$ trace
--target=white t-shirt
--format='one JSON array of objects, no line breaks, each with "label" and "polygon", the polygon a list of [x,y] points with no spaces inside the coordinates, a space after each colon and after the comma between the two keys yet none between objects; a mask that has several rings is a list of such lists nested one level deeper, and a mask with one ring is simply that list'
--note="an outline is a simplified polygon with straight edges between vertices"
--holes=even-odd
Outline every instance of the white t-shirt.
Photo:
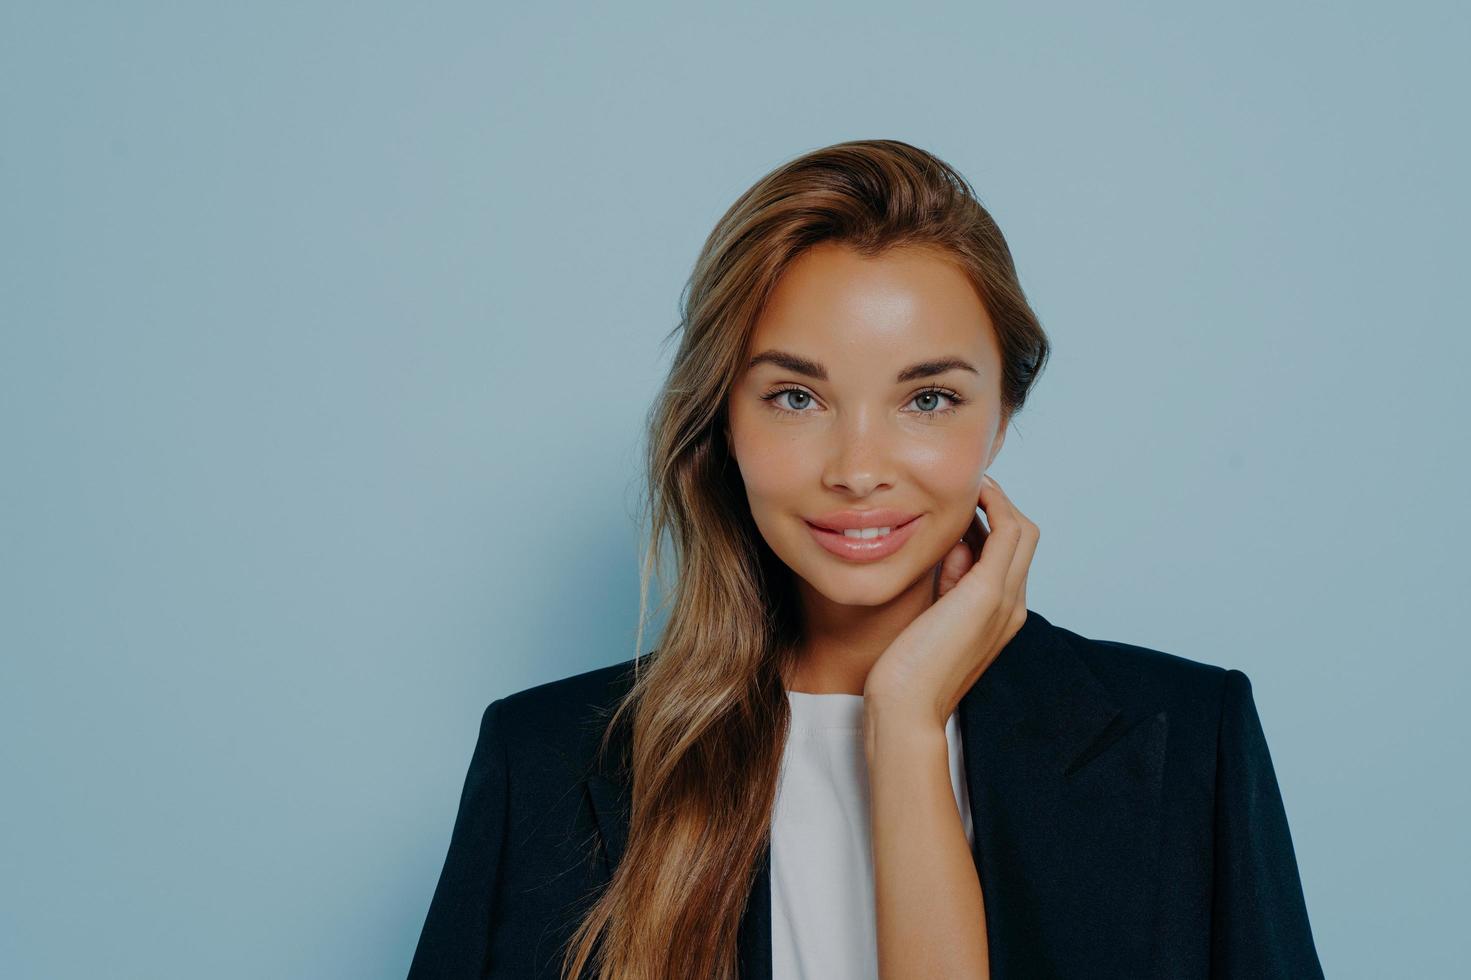
[{"label": "white t-shirt", "polygon": [[[863,696],[851,694],[815,694],[787,691],[792,723],[783,756],[772,820],[770,888],[773,980],[878,980],[874,889],[869,784],[862,726]],[[951,781],[968,841],[973,842],[972,820],[967,799],[957,715],[953,712],[946,725]]]}]

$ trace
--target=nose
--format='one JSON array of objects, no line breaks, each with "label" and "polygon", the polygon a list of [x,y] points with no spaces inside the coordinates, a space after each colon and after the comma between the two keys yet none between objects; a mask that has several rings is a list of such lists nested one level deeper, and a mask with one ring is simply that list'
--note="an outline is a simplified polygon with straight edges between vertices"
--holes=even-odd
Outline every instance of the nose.
[{"label": "nose", "polygon": [[890,433],[869,409],[859,409],[845,418],[840,417],[831,429],[823,476],[825,487],[857,497],[867,496],[878,490],[893,485]]}]

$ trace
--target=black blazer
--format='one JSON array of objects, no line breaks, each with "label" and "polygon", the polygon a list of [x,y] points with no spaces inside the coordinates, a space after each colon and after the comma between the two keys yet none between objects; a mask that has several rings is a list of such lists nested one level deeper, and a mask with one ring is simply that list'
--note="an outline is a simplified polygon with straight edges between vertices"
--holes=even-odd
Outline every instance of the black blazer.
[{"label": "black blazer", "polygon": [[[1322,978],[1286,817],[1249,681],[1243,673],[1124,643],[1084,638],[1029,610],[1025,624],[958,704],[958,712],[994,980],[1120,978]],[[632,659],[503,696],[485,710],[442,872],[410,967],[409,978],[556,978],[560,949],[621,856],[627,833],[628,788],[615,772],[616,755],[594,772],[592,756],[605,719],[632,679]],[[744,980],[771,978],[769,846],[740,923],[739,957]]]}]

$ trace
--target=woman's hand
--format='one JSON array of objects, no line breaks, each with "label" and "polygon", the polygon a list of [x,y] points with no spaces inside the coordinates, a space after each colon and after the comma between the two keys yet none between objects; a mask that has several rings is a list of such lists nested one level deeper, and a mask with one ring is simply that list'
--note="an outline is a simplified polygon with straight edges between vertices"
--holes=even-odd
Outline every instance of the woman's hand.
[{"label": "woman's hand", "polygon": [[978,502],[991,525],[988,535],[975,517],[964,538],[943,557],[938,570],[936,600],[900,633],[870,669],[863,694],[870,705],[883,704],[886,715],[902,714],[935,722],[941,729],[960,700],[1026,621],[1025,583],[1040,532],[1038,526],[1023,515],[988,475],[984,476]]}]

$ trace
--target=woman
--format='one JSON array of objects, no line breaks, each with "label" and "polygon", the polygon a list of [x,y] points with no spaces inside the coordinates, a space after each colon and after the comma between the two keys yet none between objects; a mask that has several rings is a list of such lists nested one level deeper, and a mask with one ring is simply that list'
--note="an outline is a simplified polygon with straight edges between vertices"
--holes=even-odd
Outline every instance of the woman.
[{"label": "woman", "polygon": [[644,587],[667,532],[678,556],[672,610],[657,651],[500,698],[486,708],[444,867],[411,968],[410,977],[809,978],[1321,977],[1280,795],[1246,675],[1141,647],[1081,637],[1026,608],[1024,587],[1040,531],[986,474],[1045,362],[1050,346],[1023,294],[1004,238],[965,180],[944,162],[903,142],[848,142],[805,155],[768,174],[734,203],[707,240],[687,289],[678,353],[650,420],[648,478],[652,519]]}]

